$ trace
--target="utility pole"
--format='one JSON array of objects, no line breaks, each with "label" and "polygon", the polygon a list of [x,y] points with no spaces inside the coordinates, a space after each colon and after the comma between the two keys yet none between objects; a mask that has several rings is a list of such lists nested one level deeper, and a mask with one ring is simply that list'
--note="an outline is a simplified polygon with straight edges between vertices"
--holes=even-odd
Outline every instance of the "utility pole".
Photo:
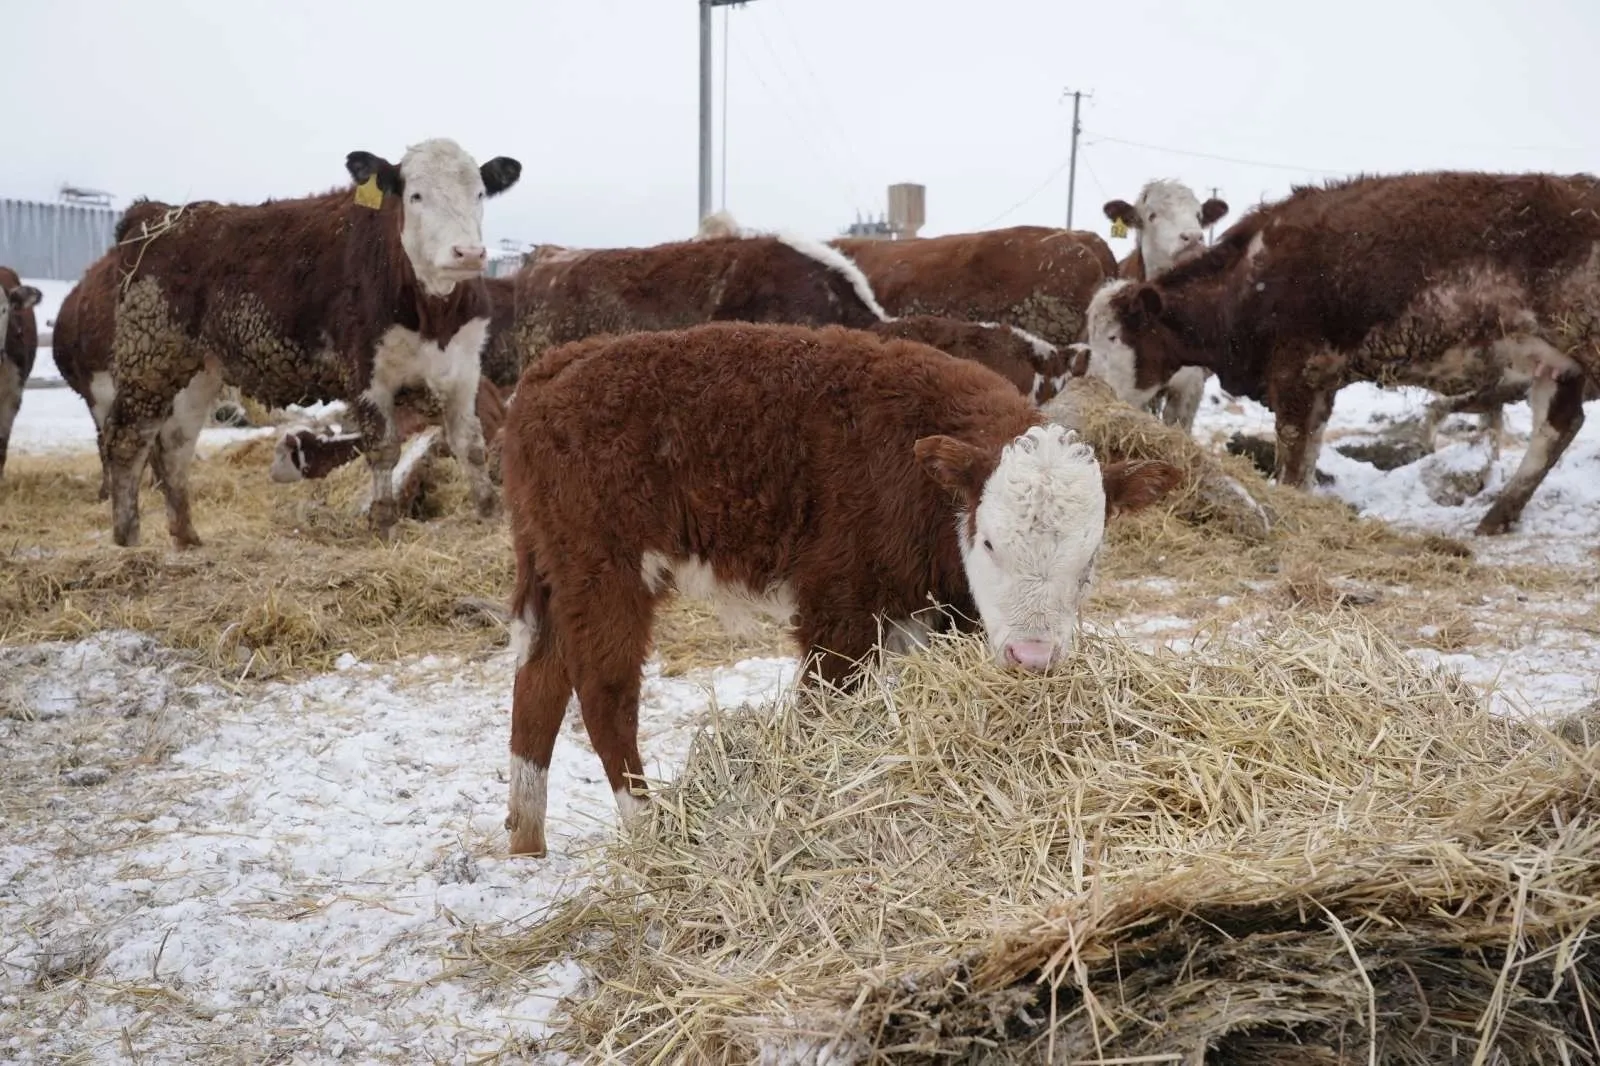
[{"label": "utility pole", "polygon": [[699,214],[696,220],[696,227],[711,212],[712,194],[712,8],[748,2],[748,0],[697,0],[699,11],[699,191]]},{"label": "utility pole", "polygon": [[[1215,223],[1213,222],[1208,228],[1207,241],[1208,245],[1214,243],[1214,237]],[[1214,186],[1211,189],[1211,198],[1214,199],[1218,197],[1219,188]]]},{"label": "utility pole", "polygon": [[1076,164],[1079,137],[1081,132],[1081,125],[1079,120],[1081,99],[1085,96],[1092,98],[1092,92],[1086,93],[1076,90],[1064,90],[1063,97],[1070,94],[1073,99],[1073,115],[1071,137],[1071,148],[1069,164],[1069,181],[1066,228],[1071,229],[1073,225],[1075,190]]}]

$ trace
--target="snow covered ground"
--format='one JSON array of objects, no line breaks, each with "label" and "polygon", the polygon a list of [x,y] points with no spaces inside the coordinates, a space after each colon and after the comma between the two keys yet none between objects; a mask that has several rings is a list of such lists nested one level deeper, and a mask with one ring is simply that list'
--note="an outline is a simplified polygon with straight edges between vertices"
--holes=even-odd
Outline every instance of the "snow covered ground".
[{"label": "snow covered ground", "polygon": [[[535,1062],[538,1033],[556,998],[580,976],[559,964],[524,985],[493,989],[447,975],[454,939],[475,926],[529,919],[573,889],[585,848],[604,838],[614,821],[613,801],[575,713],[562,731],[550,784],[552,857],[541,861],[504,859],[505,751],[511,660],[504,650],[481,662],[432,659],[379,667],[348,661],[336,672],[295,682],[228,686],[190,672],[181,658],[136,633],[103,633],[81,643],[0,649],[0,815],[0,1059],[19,1062],[320,1062],[461,1062],[508,1045]],[[1442,657],[1474,683],[1502,688],[1506,706],[1570,712],[1600,697],[1600,601],[1595,586],[1600,540],[1600,405],[1591,405],[1584,432],[1530,505],[1519,533],[1475,547],[1493,559],[1560,562],[1574,568],[1574,589],[1547,602],[1518,597],[1535,619],[1513,647]],[[672,776],[712,695],[725,706],[772,696],[793,678],[791,659],[749,660],[685,679],[649,678],[641,715],[642,745],[652,775]],[[1398,524],[1466,534],[1489,501],[1486,494],[1455,508],[1432,503],[1419,485],[1425,464],[1462,461],[1453,443],[1434,457],[1387,474],[1325,450],[1321,467],[1337,479],[1327,490]],[[93,447],[93,430],[81,403],[66,390],[29,390],[12,447],[18,453]],[[1421,396],[1352,387],[1339,396],[1330,438],[1421,407]],[[1213,384],[1197,430],[1204,439],[1241,429],[1270,434],[1270,418],[1257,405],[1223,400]],[[1148,617],[1097,621],[1150,644],[1185,639],[1197,619]],[[1513,439],[1489,476],[1492,494],[1518,459],[1529,423],[1526,404],[1507,412]],[[230,431],[206,430],[207,448],[227,439]]]}]

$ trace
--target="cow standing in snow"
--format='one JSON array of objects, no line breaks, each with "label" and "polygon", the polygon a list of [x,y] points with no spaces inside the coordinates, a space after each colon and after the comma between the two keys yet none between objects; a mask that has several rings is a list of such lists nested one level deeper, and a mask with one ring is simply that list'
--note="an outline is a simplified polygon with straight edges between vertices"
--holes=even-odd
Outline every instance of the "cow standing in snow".
[{"label": "cow standing in snow", "polygon": [[1280,483],[1308,488],[1336,391],[1352,381],[1417,386],[1451,396],[1493,395],[1509,383],[1527,383],[1535,424],[1523,461],[1476,528],[1481,535],[1507,532],[1582,425],[1584,380],[1600,380],[1600,180],[1587,176],[1439,172],[1351,179],[1323,187],[1299,187],[1285,200],[1254,209],[1234,224],[1208,252],[1147,283],[1121,282],[1090,327],[1091,362],[1125,402],[1143,403],[1181,366],[1201,366],[1215,371],[1225,391],[1263,401],[1277,420],[1276,474]]},{"label": "cow standing in snow", "polygon": [[[1190,188],[1171,179],[1147,182],[1133,204],[1120,200],[1108,201],[1103,207],[1106,217],[1135,231],[1137,246],[1118,266],[1118,277],[1136,281],[1152,280],[1179,264],[1200,255],[1205,249],[1204,230],[1227,215],[1228,203],[1214,196],[1202,203]],[[1207,372],[1199,367],[1184,367],[1173,374],[1152,399],[1150,407],[1167,423],[1191,431],[1202,399]],[[1092,317],[1109,292],[1103,289],[1091,303],[1088,315]]]},{"label": "cow standing in snow", "polygon": [[950,623],[983,630],[996,660],[1027,670],[1047,670],[1068,655],[1108,514],[1149,504],[1177,483],[1180,473],[1162,462],[1098,464],[1089,447],[1044,420],[1037,408],[993,371],[920,344],[845,329],[717,323],[679,331],[600,337],[551,350],[526,370],[508,410],[501,458],[517,568],[512,614],[517,661],[512,714],[509,818],[512,853],[543,854],[548,766],[568,701],[575,690],[588,733],[624,814],[635,808],[643,766],[637,743],[638,702],[655,607],[672,589],[716,603],[727,626],[762,613],[794,624],[805,662],[829,682],[846,682],[886,628],[902,646]]},{"label": "cow standing in snow", "polygon": [[0,267],[0,339],[3,343],[3,350],[0,354],[0,476],[3,476],[11,432],[22,401],[24,386],[34,364],[38,345],[37,325],[33,308],[41,298],[40,290],[32,286],[23,285],[18,275],[11,268]]},{"label": "cow standing in snow", "polygon": [[[169,532],[180,546],[200,544],[190,516],[187,476],[195,442],[187,427],[170,418],[175,397],[216,357],[222,379],[271,408],[337,399],[352,405],[375,486],[368,516],[379,535],[391,536],[398,513],[390,476],[399,452],[393,398],[406,385],[427,386],[444,401],[450,450],[467,469],[478,513],[490,516],[498,507],[474,404],[478,391],[479,361],[490,314],[481,279],[487,259],[481,236],[483,200],[511,188],[521,173],[518,161],[500,156],[479,166],[456,142],[437,138],[410,147],[397,165],[365,151],[350,152],[345,165],[355,185],[317,196],[245,206],[205,202],[183,205],[139,226],[115,248],[119,273],[104,449],[112,496],[114,542],[123,546],[139,542],[138,483],[146,458],[153,458],[167,502]],[[164,446],[151,452],[158,432]]]}]

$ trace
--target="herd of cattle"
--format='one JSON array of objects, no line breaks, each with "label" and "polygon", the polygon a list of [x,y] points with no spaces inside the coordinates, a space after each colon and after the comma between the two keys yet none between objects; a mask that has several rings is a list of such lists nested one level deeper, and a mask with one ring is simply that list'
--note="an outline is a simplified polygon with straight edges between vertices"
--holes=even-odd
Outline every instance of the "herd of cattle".
[{"label": "herd of cattle", "polygon": [[[1585,398],[1600,395],[1600,185],[1589,176],[1449,172],[1365,177],[1304,189],[1245,213],[1208,248],[1202,234],[1229,210],[1175,182],[1150,182],[1134,203],[1110,201],[1105,214],[1137,232],[1138,250],[1120,265],[1097,234],[1032,226],[895,242],[747,234],[718,214],[693,239],[639,249],[536,248],[510,278],[485,278],[482,201],[517,184],[521,164],[501,156],[480,165],[452,140],[415,144],[397,164],[363,151],[346,157],[351,184],[321,195],[250,206],[137,200],[118,221],[115,245],[71,291],[54,322],[54,360],[95,420],[116,545],[139,543],[138,490],[147,464],[166,500],[169,533],[179,546],[198,546],[187,486],[196,440],[225,383],[271,408],[342,400],[357,430],[344,436],[297,428],[280,438],[273,478],[314,477],[364,454],[374,480],[368,520],[386,538],[399,517],[393,476],[403,437],[437,420],[485,518],[506,498],[517,566],[509,828],[514,853],[543,853],[546,775],[559,726],[573,692],[622,809],[638,803],[637,708],[654,607],[670,589],[712,600],[729,623],[761,613],[789,622],[822,679],[842,682],[875,644],[907,645],[946,625],[982,630],[998,662],[1041,671],[1067,653],[1107,519],[1161,498],[1180,478],[1174,467],[1097,457],[1039,411],[1073,374],[1102,377],[1119,398],[1190,429],[1208,373],[1228,392],[1263,401],[1277,416],[1277,479],[1308,487],[1335,392],[1352,381],[1425,386],[1452,409],[1494,416],[1505,402],[1528,398],[1535,420],[1524,460],[1478,526],[1483,534],[1507,531],[1580,428]],[[7,359],[0,366],[0,462],[33,357],[37,292],[3,269]]]}]

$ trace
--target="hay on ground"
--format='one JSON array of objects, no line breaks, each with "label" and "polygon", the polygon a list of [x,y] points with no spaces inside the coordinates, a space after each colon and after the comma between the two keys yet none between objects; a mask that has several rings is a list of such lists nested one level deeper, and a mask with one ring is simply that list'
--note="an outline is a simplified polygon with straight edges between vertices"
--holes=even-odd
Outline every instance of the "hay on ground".
[{"label": "hay on ground", "polygon": [[1369,626],[1309,616],[1254,643],[1225,642],[1187,654],[1142,652],[1116,640],[1089,638],[1069,669],[1045,678],[1002,673],[975,642],[939,641],[931,652],[898,661],[898,682],[874,677],[860,696],[818,695],[714,717],[678,778],[604,855],[593,884],[522,932],[469,940],[469,968],[502,981],[572,954],[593,979],[561,1003],[553,1045],[586,1061],[753,1063],[1594,1063],[1600,1055],[1600,962],[1589,940],[1600,905],[1597,750],[1566,745],[1537,727],[1491,716],[1468,685],[1422,666]]}]

